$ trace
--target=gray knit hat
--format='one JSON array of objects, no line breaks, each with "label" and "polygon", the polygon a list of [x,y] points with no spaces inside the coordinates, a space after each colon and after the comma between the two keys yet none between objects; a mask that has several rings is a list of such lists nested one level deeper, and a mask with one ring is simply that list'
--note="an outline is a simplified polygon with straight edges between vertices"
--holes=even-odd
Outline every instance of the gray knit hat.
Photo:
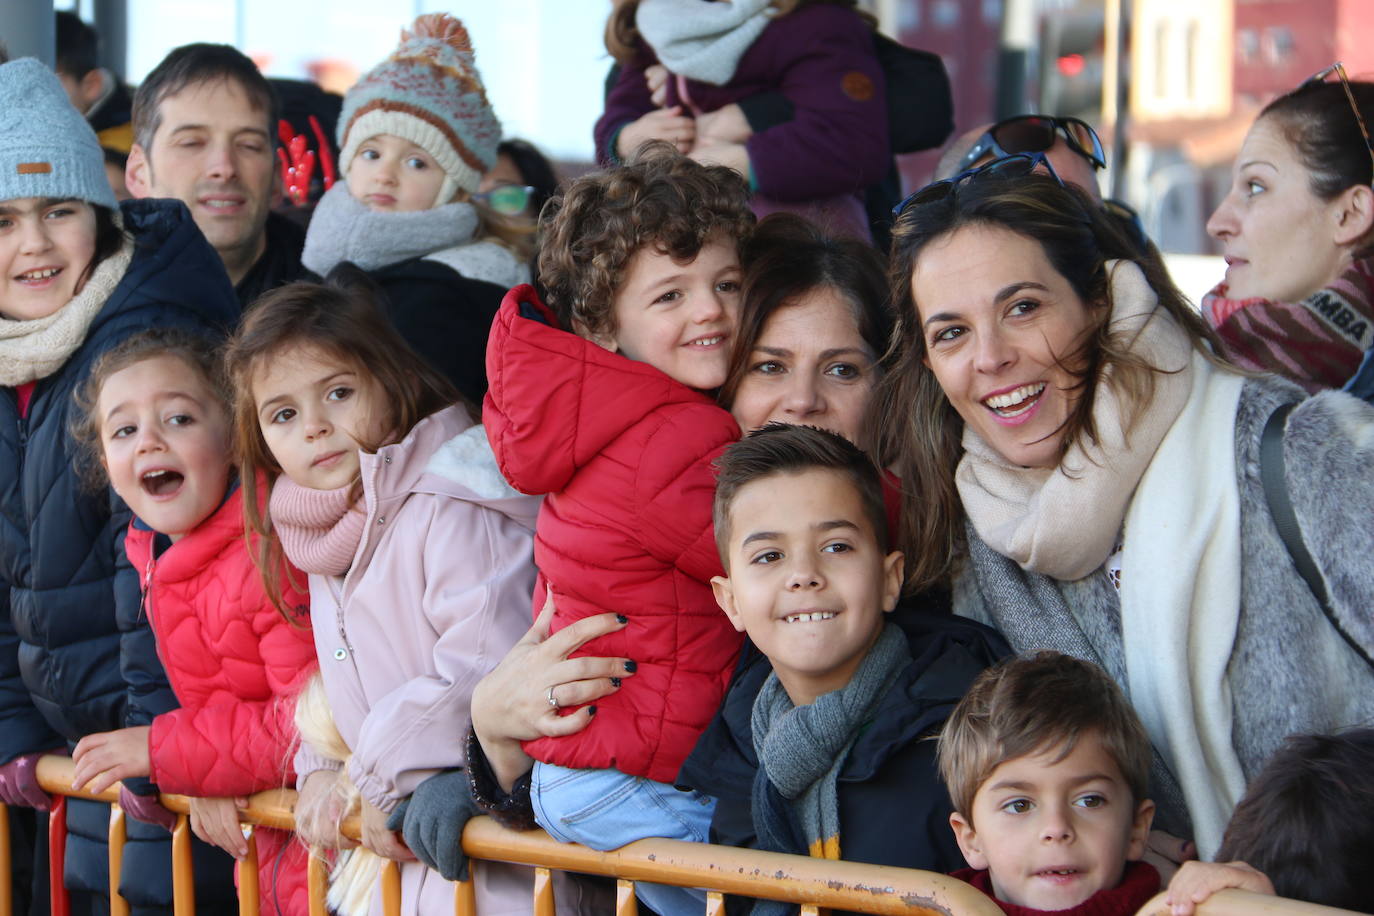
[{"label": "gray knit hat", "polygon": [[0,65],[0,201],[31,197],[81,200],[115,210],[118,205],[105,173],[104,156],[94,132],[82,115],[71,104],[56,75],[35,58],[24,58]]},{"label": "gray knit hat", "polygon": [[338,122],[340,150],[339,172],[345,176],[361,143],[380,134],[391,134],[411,141],[433,156],[446,175],[435,204],[447,203],[457,188],[477,192],[483,174],[494,166],[502,129],[490,104],[476,66],[470,39],[461,22],[446,14],[429,14],[418,17],[410,30],[403,30],[399,47],[391,56],[363,76],[346,94]]}]

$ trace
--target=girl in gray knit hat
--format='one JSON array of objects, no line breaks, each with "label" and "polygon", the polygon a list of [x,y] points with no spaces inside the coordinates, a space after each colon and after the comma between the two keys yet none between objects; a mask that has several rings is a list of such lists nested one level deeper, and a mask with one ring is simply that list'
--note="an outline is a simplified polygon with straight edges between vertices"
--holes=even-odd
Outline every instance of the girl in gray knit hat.
[{"label": "girl in gray knit hat", "polygon": [[[179,202],[147,200],[117,205],[105,175],[103,154],[89,125],[71,105],[54,74],[33,58],[0,65],[0,515],[0,763],[0,802],[45,809],[50,801],[35,779],[36,760],[43,752],[64,752],[84,735],[144,723],[174,705],[139,604],[138,574],[129,568],[115,570],[130,512],[111,492],[85,487],[71,457],[79,452],[67,429],[75,413],[71,395],[99,354],[143,327],[161,326],[220,332],[237,319],[237,304],[221,263]],[[106,907],[108,805],[71,798],[67,806],[66,882],[77,910]],[[171,905],[168,835],[164,828],[134,822],[124,860],[125,887],[137,890],[133,913],[156,913]],[[138,817],[157,817],[156,788],[145,782],[121,793],[126,809]],[[230,862],[221,856],[220,885],[232,901]],[[213,867],[197,873],[213,889]]]}]

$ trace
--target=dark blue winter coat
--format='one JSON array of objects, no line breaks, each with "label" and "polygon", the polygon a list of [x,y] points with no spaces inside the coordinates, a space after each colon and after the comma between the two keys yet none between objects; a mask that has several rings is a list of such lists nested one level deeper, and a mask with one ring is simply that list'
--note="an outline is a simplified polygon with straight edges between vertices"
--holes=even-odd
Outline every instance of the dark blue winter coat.
[{"label": "dark blue winter coat", "polygon": [[[138,578],[125,559],[122,543],[130,512],[108,488],[94,489],[80,481],[77,448],[68,431],[75,409],[72,395],[97,357],[137,331],[155,327],[178,327],[222,337],[236,323],[240,309],[221,261],[178,200],[140,200],[121,204],[125,227],[135,240],[135,252],[125,275],[92,322],[83,343],[58,370],[36,383],[27,418],[21,419],[14,389],[0,389],[0,763],[23,753],[54,748],[96,732],[150,723],[153,716],[176,706],[141,609]],[[69,807],[68,885],[104,891],[106,807],[74,802]],[[132,839],[145,831],[141,824],[130,831]],[[126,852],[126,878],[132,864]],[[169,897],[170,887],[156,890]]]},{"label": "dark blue winter coat", "polygon": [[[856,740],[837,778],[841,857],[848,861],[947,872],[964,865],[948,821],[951,805],[936,768],[934,736],[977,674],[1010,652],[1004,640],[989,627],[951,615],[931,613],[929,601],[909,599],[889,616],[908,638],[912,660],[895,681]],[[751,643],[746,645],[722,706],[680,771],[677,782],[719,798],[711,826],[711,843],[760,848],[756,824],[765,814],[751,810],[751,793],[758,764],[752,738],[751,717],[755,699],[772,669],[768,660]],[[770,783],[769,794],[775,817],[791,822],[792,841],[790,847],[770,850],[807,856],[809,847],[787,804]]]}]

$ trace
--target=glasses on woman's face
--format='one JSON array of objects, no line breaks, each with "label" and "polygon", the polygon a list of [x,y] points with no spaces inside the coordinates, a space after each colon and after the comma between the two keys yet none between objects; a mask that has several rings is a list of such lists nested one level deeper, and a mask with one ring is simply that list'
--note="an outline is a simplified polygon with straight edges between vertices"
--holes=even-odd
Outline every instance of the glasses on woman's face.
[{"label": "glasses on woman's face", "polygon": [[523,186],[512,184],[506,184],[472,195],[473,199],[483,203],[492,210],[503,215],[518,215],[524,213],[529,205],[536,188],[532,186]]},{"label": "glasses on woman's face", "polygon": [[959,169],[967,169],[986,155],[1002,157],[1024,153],[1048,152],[1054,145],[1057,139],[1062,136],[1069,148],[1089,161],[1097,169],[1105,168],[1105,154],[1100,140],[1091,126],[1078,118],[1035,115],[1024,115],[1006,119],[995,124],[982,135],[960,162]]},{"label": "glasses on woman's face", "polygon": [[1304,81],[1299,87],[1299,91],[1317,85],[1325,83],[1332,74],[1337,76],[1346,96],[1359,129],[1371,158],[1371,174],[1374,175],[1374,146],[1366,123],[1355,98],[1342,62],[1338,61]]},{"label": "glasses on woman's face", "polygon": [[954,194],[959,186],[967,182],[989,178],[1017,179],[1026,177],[1040,167],[1062,187],[1064,183],[1042,151],[1005,156],[979,167],[966,170],[952,177],[931,183],[911,194],[892,210],[894,221],[910,206],[920,206],[948,198]]}]

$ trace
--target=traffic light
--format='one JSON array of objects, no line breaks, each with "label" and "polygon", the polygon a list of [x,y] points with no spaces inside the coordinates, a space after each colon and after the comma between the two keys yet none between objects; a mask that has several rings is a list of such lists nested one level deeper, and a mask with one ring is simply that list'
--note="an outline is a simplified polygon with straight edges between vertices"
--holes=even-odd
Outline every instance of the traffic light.
[{"label": "traffic light", "polygon": [[1094,123],[1100,114],[1103,76],[1105,16],[1102,4],[1085,4],[1044,16],[1041,21],[1040,64],[1040,111],[1063,116],[1076,116]]}]

